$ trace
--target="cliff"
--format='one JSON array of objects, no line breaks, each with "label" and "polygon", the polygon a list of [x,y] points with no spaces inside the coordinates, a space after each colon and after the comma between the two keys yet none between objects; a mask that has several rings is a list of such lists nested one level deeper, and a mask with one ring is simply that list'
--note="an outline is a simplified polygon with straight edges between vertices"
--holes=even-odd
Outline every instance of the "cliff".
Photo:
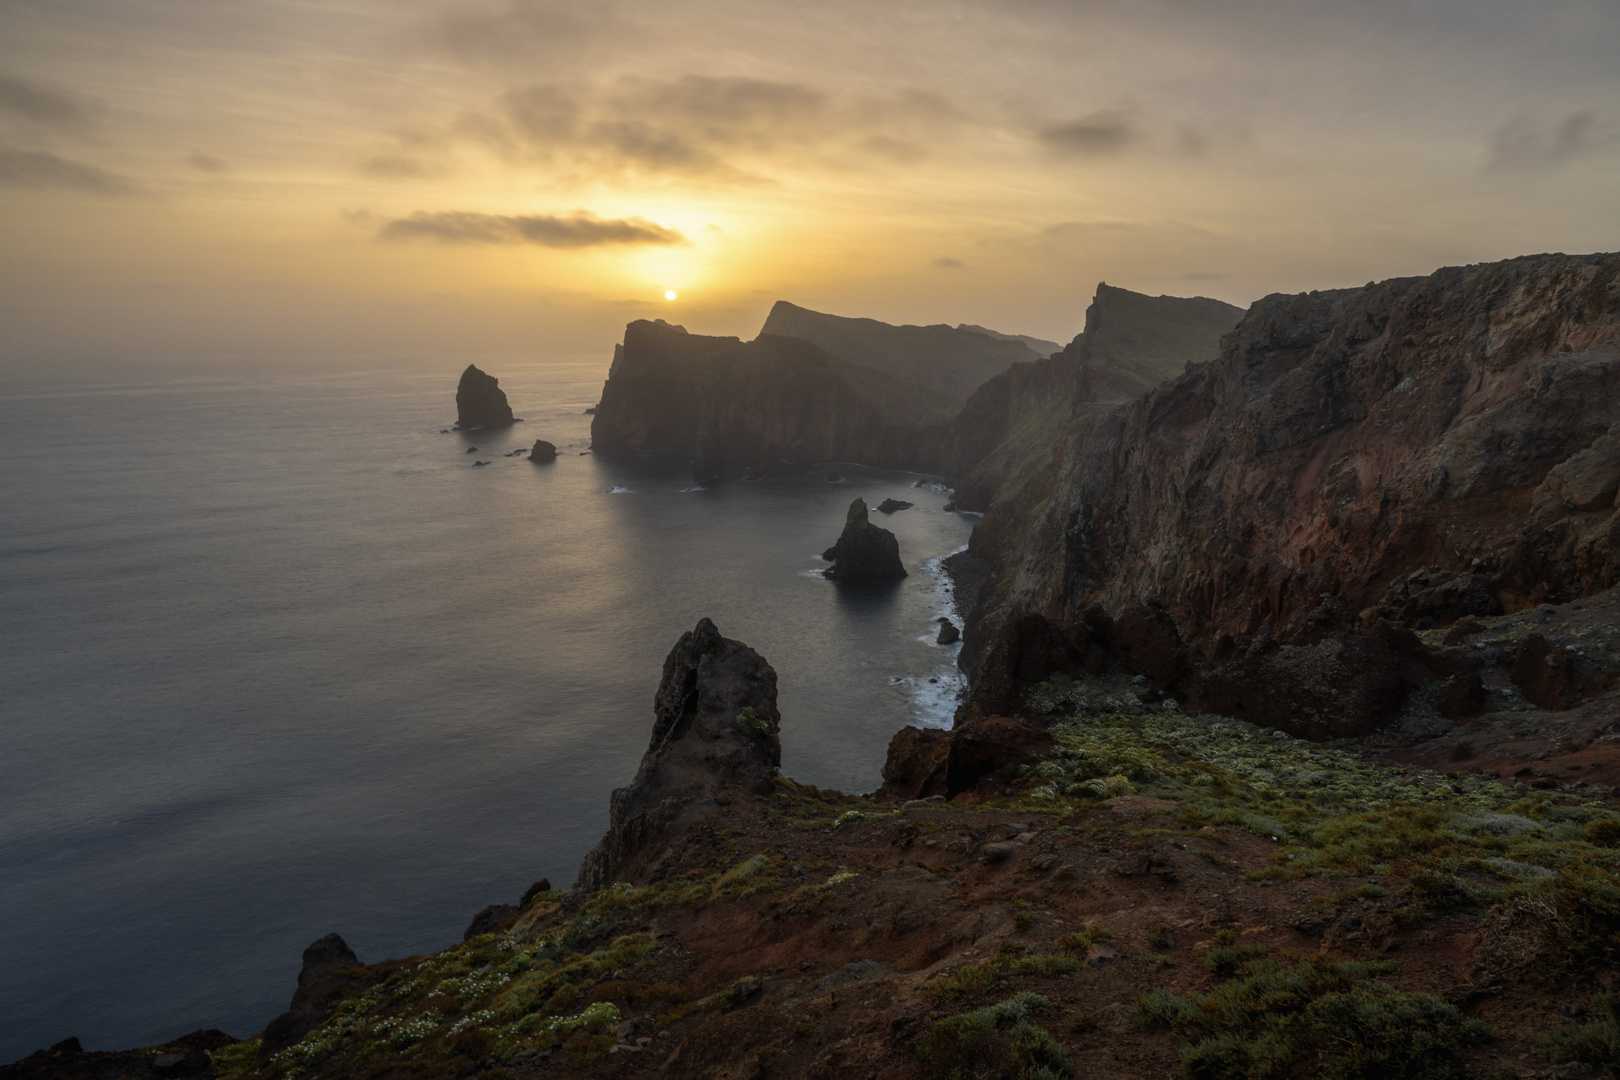
[{"label": "cliff", "polygon": [[706,472],[713,476],[714,463],[728,454],[805,461],[849,460],[893,463],[906,468],[926,458],[927,424],[939,419],[935,406],[916,397],[887,375],[843,361],[803,339],[765,335],[746,343],[736,338],[693,335],[667,325],[641,320],[628,325],[592,421],[592,449],[606,453],[690,452],[702,445]]},{"label": "cliff", "polygon": [[1044,360],[1018,364],[986,383],[971,398],[952,426],[949,459],[959,508],[984,511],[996,498],[1039,502],[1038,488],[1047,480],[1059,432],[1076,418],[1106,411],[1109,406],[1132,399],[1218,353],[1222,335],[1237,325],[1242,310],[1209,298],[1152,297],[1100,283],[1085,316],[1084,330],[1066,347]]},{"label": "cliff", "polygon": [[941,324],[927,326],[893,325],[867,318],[849,318],[816,312],[779,300],[768,315],[760,334],[799,338],[811,341],[833,356],[881,373],[942,404],[947,416],[961,407],[979,386],[1012,364],[1040,359],[1042,355],[1020,338]]},{"label": "cliff", "polygon": [[[1154,601],[1205,654],[1263,628],[1284,642],[1311,639],[1316,622],[1370,625],[1381,613],[1445,623],[1466,613],[1446,598],[1480,592],[1510,609],[1582,595],[1615,584],[1614,427],[1620,420],[1620,255],[1548,255],[1460,268],[1338,291],[1268,297],[1254,304],[1215,358],[1126,405],[1072,421],[1063,430],[1048,480],[1034,494],[1000,500],[974,532],[973,551],[996,564],[968,629],[967,665],[977,665],[1009,618],[1026,610],[1072,624],[1093,604],[1114,612],[1133,602]],[[1455,584],[1449,590],[1406,580],[1423,566]]]},{"label": "cliff", "polygon": [[481,427],[510,427],[516,420],[504,392],[499,388],[498,380],[470,364],[460,377],[456,397],[458,416],[457,426],[462,429]]},{"label": "cliff", "polygon": [[[696,452],[698,480],[717,478],[725,456],[747,456],[758,474],[771,462],[851,461],[936,474],[963,481],[958,504],[967,510],[983,508],[1007,479],[1044,466],[1056,431],[1088,403],[1121,400],[1216,354],[1220,334],[1236,323],[1239,310],[1205,298],[1148,297],[1100,284],[1082,335],[1047,359],[1039,359],[1025,339],[972,328],[891,326],[868,319],[842,319],[778,302],[755,341],[692,335],[662,322],[631,323],[616,354],[592,427],[593,448],[606,452]],[[987,376],[964,392],[965,381]]]}]

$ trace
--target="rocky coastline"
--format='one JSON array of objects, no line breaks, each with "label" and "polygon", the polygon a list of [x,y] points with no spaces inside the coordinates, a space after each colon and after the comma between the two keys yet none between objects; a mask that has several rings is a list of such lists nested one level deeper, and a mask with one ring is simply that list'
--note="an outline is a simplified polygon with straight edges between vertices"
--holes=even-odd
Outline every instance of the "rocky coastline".
[{"label": "rocky coastline", "polygon": [[[1118,1077],[1249,1075],[1602,1077],[1620,1063],[1620,572],[1611,548],[1620,522],[1620,255],[1548,255],[1255,303],[1213,355],[1127,401],[1102,401],[1094,359],[1116,297],[1100,293],[1071,357],[1021,364],[985,400],[1078,377],[1059,410],[1012,409],[977,495],[987,508],[967,550],[941,560],[963,628],[971,690],[949,731],[903,728],[891,741],[880,790],[865,796],[818,790],[782,775],[775,671],[764,657],[702,618],[669,652],[654,699],[651,739],[634,778],[611,795],[608,830],[567,890],[537,882],[517,902],[480,911],[464,941],[433,955],[363,964],[335,934],[311,945],[288,1011],[249,1041],[207,1031],[138,1052],[87,1054],[72,1039],[0,1070],[5,1080],[64,1076],[333,1077]],[[747,369],[834,373],[841,362],[811,341],[704,339],[652,323],[632,325],[597,417],[611,446],[721,446],[750,401],[764,410],[752,447],[799,453],[763,397],[692,398],[652,425],[637,395],[668,392],[666,360],[740,379]],[[900,562],[859,498],[851,506],[834,569]],[[861,409],[887,453],[882,412],[835,380],[801,384],[809,405]]]}]

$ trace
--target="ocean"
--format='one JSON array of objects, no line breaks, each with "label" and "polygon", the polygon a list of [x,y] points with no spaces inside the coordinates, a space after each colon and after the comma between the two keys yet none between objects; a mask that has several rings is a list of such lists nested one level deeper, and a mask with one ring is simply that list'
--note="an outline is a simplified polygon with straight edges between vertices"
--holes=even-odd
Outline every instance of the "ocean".
[{"label": "ocean", "polygon": [[[629,781],[648,741],[661,662],[680,635],[704,616],[766,657],[779,674],[784,772],[804,782],[855,792],[875,788],[890,735],[906,723],[947,726],[960,687],[954,648],[934,645],[938,616],[952,614],[937,561],[966,543],[972,520],[943,510],[948,493],[913,476],[842,465],[802,469],[696,488],[684,458],[609,460],[585,452],[607,358],[479,357],[526,420],[507,431],[449,433],[462,357],[336,358],[318,366],[31,376],[0,386],[0,984],[0,1063],[73,1035],[92,1050],[148,1045],[206,1026],[248,1036],[288,1005],[305,944],[336,930],[366,962],[448,946],[485,903],[512,902],[539,877],[565,887],[605,828],[610,790]],[[818,574],[854,496],[911,500],[914,508],[873,518],[897,534],[910,577],[895,586],[838,587]],[[539,438],[560,447],[549,467],[506,454]]]}]

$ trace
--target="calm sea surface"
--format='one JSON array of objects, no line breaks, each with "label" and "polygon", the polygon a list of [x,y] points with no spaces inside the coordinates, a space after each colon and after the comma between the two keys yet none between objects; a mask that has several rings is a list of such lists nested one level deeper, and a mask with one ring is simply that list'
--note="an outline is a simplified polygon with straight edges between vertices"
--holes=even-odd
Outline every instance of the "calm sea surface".
[{"label": "calm sea surface", "polygon": [[[888,737],[904,723],[947,723],[955,694],[954,651],[931,643],[946,602],[932,561],[964,545],[971,525],[911,476],[840,467],[845,483],[826,483],[826,468],[693,490],[685,460],[619,462],[583,455],[606,364],[482,358],[527,421],[504,433],[447,434],[461,360],[336,363],[317,375],[44,379],[0,389],[0,1063],[74,1034],[93,1050],[154,1043],[203,1026],[249,1035],[288,1004],[305,944],[337,930],[367,962],[451,944],[481,905],[511,901],[540,876],[566,886],[606,825],[608,791],[630,779],[650,734],[652,698],[666,652],[702,615],[763,653],[779,674],[784,771],[804,781],[854,791],[876,787]],[[835,540],[852,497],[909,499],[916,507],[879,520],[898,535],[910,577],[896,587],[840,588],[820,578],[818,553]],[[561,448],[552,467],[502,455],[540,436]]]}]

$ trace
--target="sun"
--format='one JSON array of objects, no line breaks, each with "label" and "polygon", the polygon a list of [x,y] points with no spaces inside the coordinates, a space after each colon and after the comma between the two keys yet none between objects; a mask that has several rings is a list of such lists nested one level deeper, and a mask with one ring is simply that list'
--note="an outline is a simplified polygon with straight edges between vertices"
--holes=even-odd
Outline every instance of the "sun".
[{"label": "sun", "polygon": [[667,290],[664,294],[665,299],[671,301],[677,299],[678,293],[674,290]]}]

